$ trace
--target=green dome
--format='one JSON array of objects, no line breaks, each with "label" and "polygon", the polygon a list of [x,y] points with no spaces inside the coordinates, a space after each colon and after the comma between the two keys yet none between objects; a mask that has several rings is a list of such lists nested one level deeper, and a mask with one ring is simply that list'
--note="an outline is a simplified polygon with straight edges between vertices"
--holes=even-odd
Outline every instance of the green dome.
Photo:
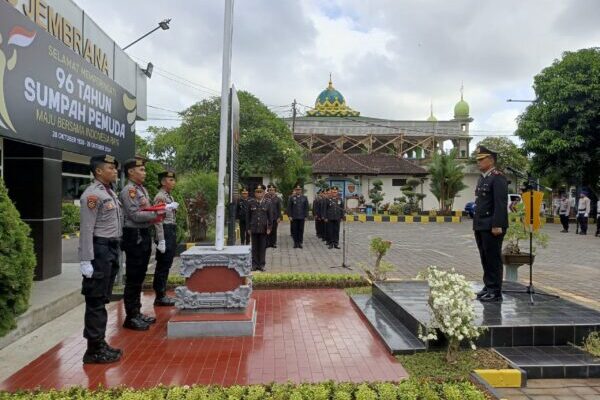
[{"label": "green dome", "polygon": [[434,115],[430,115],[427,119],[428,122],[436,122],[437,120],[437,119]]},{"label": "green dome", "polygon": [[315,104],[325,104],[328,100],[328,102],[333,103],[337,100],[340,104],[344,104],[345,100],[343,96],[340,92],[333,88],[331,80],[328,87],[320,93],[315,102]]},{"label": "green dome", "polygon": [[463,100],[461,95],[461,100],[455,105],[454,110],[454,118],[456,119],[460,119],[469,118],[469,106],[467,102]]}]

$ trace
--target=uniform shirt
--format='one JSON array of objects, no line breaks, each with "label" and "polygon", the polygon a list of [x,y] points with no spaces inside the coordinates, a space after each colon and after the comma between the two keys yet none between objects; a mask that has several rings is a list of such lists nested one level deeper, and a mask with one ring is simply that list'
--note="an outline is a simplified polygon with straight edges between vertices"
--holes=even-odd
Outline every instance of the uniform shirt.
[{"label": "uniform shirt", "polygon": [[325,218],[331,221],[336,221],[342,219],[345,213],[344,207],[343,200],[339,198],[330,198],[326,200],[325,206]]},{"label": "uniform shirt", "polygon": [[273,217],[273,207],[270,201],[266,198],[264,198],[260,201],[254,198],[248,200],[248,207],[246,219],[247,223],[247,230],[254,234],[265,234],[272,228],[272,223],[276,218]]},{"label": "uniform shirt", "polygon": [[281,199],[275,194],[273,194],[269,196],[265,196],[270,203],[271,203],[272,209],[272,214],[273,222],[277,220],[281,217],[282,205]]},{"label": "uniform shirt", "polygon": [[148,228],[152,225],[152,221],[157,217],[157,213],[150,211],[142,211],[143,208],[150,206],[149,196],[147,191],[144,187],[133,182],[129,181],[127,185],[123,189],[120,194],[120,199],[123,205],[124,213],[124,226],[130,228]]},{"label": "uniform shirt", "polygon": [[94,236],[99,237],[117,239],[122,236],[123,217],[122,206],[117,196],[113,190],[99,181],[94,179],[92,183],[86,188],[81,197],[80,220],[79,257],[81,261],[90,261],[94,259],[93,240]]},{"label": "uniform shirt", "polygon": [[582,197],[584,198],[580,198],[578,205],[578,214],[585,214],[589,215],[591,206],[591,202],[589,198],[587,197]]},{"label": "uniform shirt", "polygon": [[567,217],[570,213],[570,202],[568,198],[564,198],[566,199],[561,199],[559,206],[559,212],[558,210],[559,215],[567,215]]},{"label": "uniform shirt", "polygon": [[508,197],[508,184],[504,175],[499,171],[493,168],[483,173],[479,179],[475,190],[476,200],[475,214],[473,220],[473,230],[477,231],[490,230],[495,227],[500,228],[508,228],[508,213],[507,209]]},{"label": "uniform shirt", "polygon": [[290,219],[307,219],[309,210],[308,200],[306,196],[302,195],[291,195],[288,200],[287,214]]},{"label": "uniform shirt", "polygon": [[238,220],[245,222],[246,220],[246,216],[248,207],[248,203],[249,199],[240,198],[241,199],[238,199],[237,207],[237,211],[236,209],[237,214],[236,216]]},{"label": "uniform shirt", "polygon": [[[163,224],[167,224],[176,225],[176,210],[172,209],[173,210],[165,210],[165,217],[161,222],[157,222],[154,226],[156,231],[156,237],[158,241],[165,240],[164,235],[164,229]],[[170,193],[165,190],[161,188],[154,198],[154,205],[165,204],[169,204],[174,202],[174,201]]]}]

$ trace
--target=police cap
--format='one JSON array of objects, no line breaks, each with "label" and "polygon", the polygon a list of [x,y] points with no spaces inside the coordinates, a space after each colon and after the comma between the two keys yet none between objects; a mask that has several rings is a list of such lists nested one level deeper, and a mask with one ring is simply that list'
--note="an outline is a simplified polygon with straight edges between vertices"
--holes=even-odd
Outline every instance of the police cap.
[{"label": "police cap", "polygon": [[129,169],[137,167],[144,166],[146,162],[146,159],[136,156],[135,158],[129,159],[125,162],[123,166],[126,173]]},{"label": "police cap", "polygon": [[174,172],[172,171],[164,171],[159,173],[158,174],[158,178],[159,182],[162,181],[163,178],[172,178],[176,179],[176,176]]},{"label": "police cap", "polygon": [[102,164],[108,163],[109,164],[113,164],[117,169],[119,165],[118,162],[114,156],[110,155],[95,155],[90,158],[90,169],[93,174],[95,170],[95,169]]},{"label": "police cap", "polygon": [[266,187],[262,184],[260,184],[256,186],[255,191],[256,192],[265,191],[266,189]]},{"label": "police cap", "polygon": [[492,157],[495,161],[497,158],[497,152],[486,147],[482,145],[481,145],[477,147],[476,152],[476,159],[479,160],[485,159],[487,157]]}]

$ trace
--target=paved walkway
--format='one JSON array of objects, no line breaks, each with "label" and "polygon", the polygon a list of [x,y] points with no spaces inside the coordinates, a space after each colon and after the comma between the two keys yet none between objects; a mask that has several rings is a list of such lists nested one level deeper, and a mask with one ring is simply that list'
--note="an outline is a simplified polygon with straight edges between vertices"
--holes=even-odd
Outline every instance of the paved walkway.
[{"label": "paved walkway", "polygon": [[500,389],[496,390],[506,399],[513,400],[600,400],[600,379],[558,379],[554,380],[540,379],[538,380],[529,380],[527,384],[528,388],[516,389]]},{"label": "paved walkway", "polygon": [[13,390],[39,387],[46,388],[61,388],[73,385],[111,387],[121,385],[136,387],[152,387],[161,383],[167,385],[216,384],[223,385],[280,382],[316,382],[328,380],[361,382],[366,381],[399,381],[407,376],[405,370],[388,352],[383,344],[354,309],[348,296],[343,290],[327,289],[323,290],[274,290],[254,291],[253,296],[257,302],[258,318],[255,337],[242,338],[166,339],[166,325],[175,308],[152,308],[152,295],[143,296],[144,312],[157,315],[158,322],[147,332],[136,332],[120,328],[124,317],[120,303],[109,312],[107,339],[109,343],[124,350],[123,359],[117,363],[105,365],[83,365],[81,361],[86,345],[80,334],[67,338],[24,368],[0,384],[0,390]]},{"label": "paved walkway", "polygon": [[[458,224],[422,224],[355,222],[347,224],[347,260],[355,272],[360,272],[360,264],[373,263],[373,257],[369,255],[369,240],[377,235],[394,243],[385,259],[395,265],[397,269],[391,276],[402,278],[412,278],[421,270],[430,265],[454,268],[471,280],[480,281],[482,275],[479,257],[470,224],[468,220]],[[549,246],[545,249],[540,248],[534,264],[534,284],[575,298],[596,308],[600,308],[600,239],[589,234],[585,236],[560,233],[561,225],[547,223],[542,230],[550,235]],[[289,224],[282,224],[279,229],[278,249],[267,249],[267,271],[278,272],[349,272],[338,268],[329,268],[342,263],[342,250],[329,250],[314,234],[314,225],[310,221],[306,226],[304,249],[293,249],[293,243],[289,234]],[[520,278],[528,279],[528,265],[520,268]],[[595,232],[595,225],[589,229]]]}]

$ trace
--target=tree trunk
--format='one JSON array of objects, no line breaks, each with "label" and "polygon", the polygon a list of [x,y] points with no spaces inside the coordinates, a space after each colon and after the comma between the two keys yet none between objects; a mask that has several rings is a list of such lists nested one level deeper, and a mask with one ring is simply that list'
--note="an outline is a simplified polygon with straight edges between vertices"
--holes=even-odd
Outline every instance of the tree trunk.
[{"label": "tree trunk", "polygon": [[449,341],[446,356],[446,360],[449,364],[453,364],[456,363],[459,350],[459,348],[460,342],[455,338],[449,338]]}]

